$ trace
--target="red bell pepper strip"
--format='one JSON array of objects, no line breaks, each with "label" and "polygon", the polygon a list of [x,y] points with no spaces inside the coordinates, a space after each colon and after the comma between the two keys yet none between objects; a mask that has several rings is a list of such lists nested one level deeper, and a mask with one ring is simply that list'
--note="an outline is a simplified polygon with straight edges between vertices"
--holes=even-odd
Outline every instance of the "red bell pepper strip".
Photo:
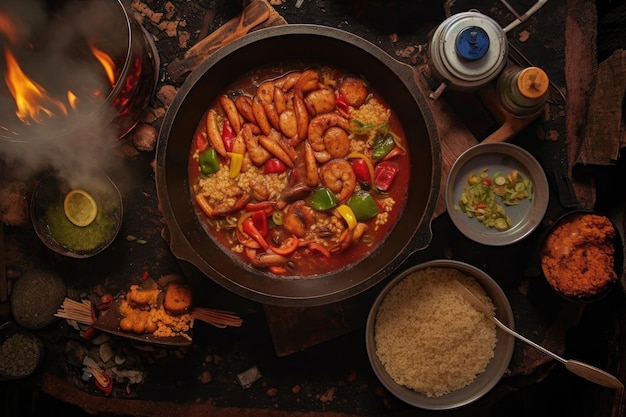
[{"label": "red bell pepper strip", "polygon": [[228,153],[232,151],[236,135],[229,120],[225,118],[223,123],[222,130],[222,138],[225,148]]},{"label": "red bell pepper strip", "polygon": [[316,242],[310,242],[308,245],[309,250],[318,252],[325,256],[326,258],[330,258],[330,252],[324,247],[318,243]]},{"label": "red bell pepper strip", "polygon": [[260,246],[257,241],[241,232],[239,229],[236,229],[236,235],[237,239],[244,247],[252,249],[258,249],[261,247]]},{"label": "red bell pepper strip", "polygon": [[275,253],[279,255],[285,256],[289,255],[295,251],[299,246],[299,239],[294,235],[291,236],[284,241],[280,247],[276,247],[272,245],[270,246],[270,250]]},{"label": "red bell pepper strip", "polygon": [[249,217],[244,220],[243,225],[243,231],[256,241],[263,249],[267,250],[269,245],[256,227],[252,218],[253,217]]},{"label": "red bell pepper strip", "polygon": [[103,392],[106,397],[112,392],[113,384],[111,377],[105,372],[91,368],[90,369],[94,377],[96,387]]},{"label": "red bell pepper strip", "polygon": [[97,329],[94,327],[90,326],[82,333],[81,338],[85,340],[89,340],[93,338],[95,335],[99,333],[98,329]]},{"label": "red bell pepper strip", "polygon": [[265,211],[259,210],[260,211],[255,211],[251,218],[255,227],[258,231],[264,238],[268,235],[269,231],[268,223]]},{"label": "red bell pepper strip", "polygon": [[405,154],[405,150],[398,146],[396,146],[382,159],[385,160],[389,160],[396,157],[401,156]]},{"label": "red bell pepper strip", "polygon": [[113,302],[113,297],[112,295],[107,293],[100,297],[100,302],[97,307],[100,311],[108,309],[112,304]]},{"label": "red bell pepper strip", "polygon": [[276,158],[272,158],[265,162],[264,167],[264,172],[265,174],[274,173],[280,173],[286,171],[287,167],[280,159]]},{"label": "red bell pepper strip", "polygon": [[346,98],[341,93],[337,98],[335,102],[335,106],[342,115],[349,115],[349,105]]},{"label": "red bell pepper strip", "polygon": [[202,152],[206,150],[208,146],[208,140],[207,136],[206,131],[202,130],[203,129],[198,129],[195,136],[195,145],[196,149],[198,152]]},{"label": "red bell pepper strip", "polygon": [[383,161],[376,165],[374,183],[377,189],[383,191],[387,191],[390,187],[394,179],[399,171],[398,165],[393,162],[389,161]]},{"label": "red bell pepper strip", "polygon": [[269,271],[275,274],[279,275],[283,275],[287,273],[287,268],[286,268],[282,266],[270,266],[269,269]]}]

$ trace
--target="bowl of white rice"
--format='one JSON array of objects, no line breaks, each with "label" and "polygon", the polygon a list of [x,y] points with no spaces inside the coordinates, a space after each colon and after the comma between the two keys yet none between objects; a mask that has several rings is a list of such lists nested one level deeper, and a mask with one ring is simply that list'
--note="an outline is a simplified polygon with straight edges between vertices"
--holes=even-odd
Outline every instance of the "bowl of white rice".
[{"label": "bowl of white rice", "polygon": [[455,280],[464,285],[493,310],[496,317],[510,328],[514,328],[513,312],[505,294],[497,283],[486,273],[469,264],[452,260],[433,260],[408,268],[393,278],[383,289],[373,304],[368,317],[366,331],[366,347],[373,370],[385,388],[402,401],[419,408],[434,410],[442,410],[458,408],[473,402],[485,395],[498,383],[507,370],[513,353],[515,338],[500,329],[482,313],[477,310],[464,298],[456,287]]}]

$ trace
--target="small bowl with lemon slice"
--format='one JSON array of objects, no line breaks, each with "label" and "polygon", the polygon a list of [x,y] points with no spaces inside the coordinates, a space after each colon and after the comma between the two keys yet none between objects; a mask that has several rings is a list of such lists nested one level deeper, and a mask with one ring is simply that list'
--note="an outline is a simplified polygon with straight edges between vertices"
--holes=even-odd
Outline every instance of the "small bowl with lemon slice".
[{"label": "small bowl with lemon slice", "polygon": [[48,173],[40,180],[35,189],[31,201],[31,219],[36,233],[47,247],[60,254],[75,258],[86,258],[100,253],[112,243],[120,230],[123,212],[121,194],[111,179],[101,171],[73,173],[70,178],[64,178],[59,171],[53,171]]}]

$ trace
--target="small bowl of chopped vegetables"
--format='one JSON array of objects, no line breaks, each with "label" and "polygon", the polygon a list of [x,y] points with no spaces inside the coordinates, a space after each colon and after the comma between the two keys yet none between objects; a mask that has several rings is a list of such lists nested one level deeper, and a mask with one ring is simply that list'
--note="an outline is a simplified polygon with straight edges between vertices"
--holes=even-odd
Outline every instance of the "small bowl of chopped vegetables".
[{"label": "small bowl of chopped vegetables", "polygon": [[538,161],[528,152],[519,146],[508,143],[497,142],[480,144],[469,149],[459,156],[451,168],[446,185],[446,205],[448,213],[456,227],[467,237],[479,243],[492,246],[501,246],[514,243],[528,236],[540,223],[547,209],[549,197],[549,189],[546,176]]}]

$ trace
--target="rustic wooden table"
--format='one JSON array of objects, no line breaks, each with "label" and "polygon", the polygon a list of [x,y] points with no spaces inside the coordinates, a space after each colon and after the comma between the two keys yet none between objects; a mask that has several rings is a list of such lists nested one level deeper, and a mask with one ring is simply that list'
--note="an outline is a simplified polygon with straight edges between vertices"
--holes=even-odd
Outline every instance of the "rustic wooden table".
[{"label": "rustic wooden table", "polygon": [[[6,267],[18,272],[38,264],[57,270],[76,291],[122,289],[145,273],[155,277],[174,272],[184,273],[193,285],[200,303],[237,311],[245,320],[239,329],[216,329],[198,325],[194,333],[194,343],[190,349],[166,349],[137,346],[124,340],[108,341],[144,373],[141,383],[119,383],[107,398],[88,381],[82,381],[76,351],[94,350],[93,342],[80,340],[76,332],[61,322],[38,333],[47,346],[47,361],[31,380],[47,394],[94,414],[149,416],[185,415],[290,416],[318,415],[349,416],[395,415],[432,415],[428,411],[412,409],[386,393],[369,367],[364,345],[363,327],[368,308],[380,285],[350,300],[319,308],[289,309],[260,305],[227,292],[189,266],[175,260],[162,237],[163,223],[158,208],[152,169],[154,144],[145,134],[146,125],[156,132],[161,121],[159,116],[186,75],[224,39],[232,36],[241,6],[218,0],[199,2],[132,1],[129,6],[152,36],[161,57],[162,74],[148,120],[121,142],[125,159],[134,180],[112,177],[122,183],[126,210],[123,230],[114,246],[95,259],[83,262],[51,255],[28,228],[5,228],[5,246],[12,249]],[[588,171],[574,172],[593,79],[596,69],[593,36],[595,26],[593,5],[581,0],[550,2],[508,34],[510,43],[537,66],[545,67],[556,89],[545,114],[510,140],[531,151],[549,174],[551,190],[549,210],[537,232],[524,241],[505,247],[486,247],[472,243],[453,227],[440,200],[433,224],[433,239],[428,248],[413,255],[407,265],[438,258],[452,258],[476,265],[497,279],[512,303],[517,330],[555,351],[584,355],[580,359],[621,374],[619,342],[626,346],[618,326],[624,322],[623,293],[617,292],[600,305],[584,308],[563,302],[548,291],[537,277],[532,260],[538,234],[563,212],[573,208],[593,208],[596,204],[596,188]],[[416,82],[425,93],[437,86],[427,72],[425,49],[431,32],[445,17],[444,1],[436,12],[417,14],[404,18],[405,10],[384,9],[389,13],[381,20],[372,8],[381,2],[360,0],[348,2],[292,1],[267,3],[255,0],[255,15],[267,7],[268,17],[250,28],[279,24],[312,23],[337,27],[367,38],[395,58],[417,68],[424,77]],[[477,98],[448,92],[431,103],[442,142],[444,171],[462,151],[490,135],[503,121],[489,111],[477,113],[466,105]],[[517,343],[509,372],[491,393],[475,403],[453,413],[461,417],[480,414],[513,415],[513,397],[560,373],[558,364],[531,348]],[[568,387],[593,399],[597,414],[582,400],[566,408],[570,415],[617,416],[624,412],[624,400],[613,391],[564,377]],[[505,26],[516,18],[501,1],[446,2],[452,14],[477,8]],[[243,387],[239,378],[243,372],[256,370],[262,375],[249,387]],[[589,336],[598,341],[593,355],[574,345]],[[131,234],[147,241],[143,246],[123,238]],[[609,311],[617,311],[617,321],[604,321]]]}]

